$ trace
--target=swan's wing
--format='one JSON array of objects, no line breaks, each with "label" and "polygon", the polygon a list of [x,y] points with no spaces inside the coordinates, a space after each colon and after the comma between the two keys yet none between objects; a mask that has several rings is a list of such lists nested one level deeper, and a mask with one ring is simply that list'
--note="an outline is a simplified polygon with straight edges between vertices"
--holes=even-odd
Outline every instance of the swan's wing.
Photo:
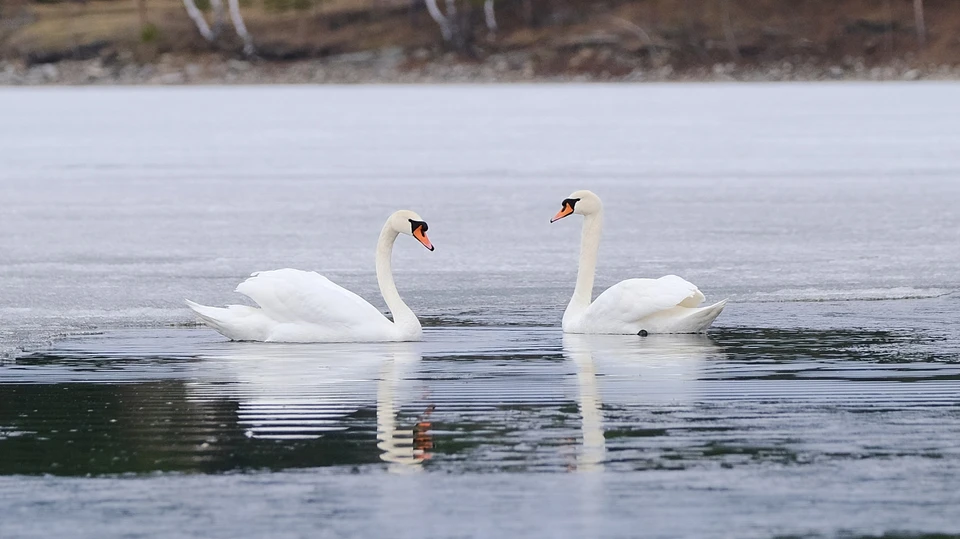
[{"label": "swan's wing", "polygon": [[626,323],[634,322],[661,311],[679,306],[693,308],[703,302],[705,298],[695,285],[675,275],[669,275],[656,279],[629,279],[612,286],[602,293],[590,306],[585,315],[588,319],[616,321]]},{"label": "swan's wing", "polygon": [[290,269],[255,272],[235,289],[256,302],[267,316],[279,323],[303,323],[319,325],[332,329],[357,326],[387,320],[377,308],[356,294],[334,283],[319,273]]}]

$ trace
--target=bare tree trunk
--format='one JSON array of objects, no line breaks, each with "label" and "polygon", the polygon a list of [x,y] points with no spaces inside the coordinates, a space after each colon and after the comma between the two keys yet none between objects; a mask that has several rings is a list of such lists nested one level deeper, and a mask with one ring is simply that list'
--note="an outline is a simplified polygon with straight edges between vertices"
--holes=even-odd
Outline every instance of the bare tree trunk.
[{"label": "bare tree trunk", "polygon": [[449,42],[453,38],[453,33],[451,21],[441,12],[437,4],[437,0],[424,0],[429,13],[436,23],[439,25],[444,41]]},{"label": "bare tree trunk", "polygon": [[498,27],[496,20],[495,13],[494,0],[485,0],[484,5],[484,11],[486,24],[489,31],[492,35],[496,34]]},{"label": "bare tree trunk", "polygon": [[446,0],[447,16],[452,21],[457,13],[456,0]]},{"label": "bare tree trunk", "polygon": [[926,42],[926,29],[924,17],[924,11],[923,0],[914,0],[914,6],[915,24],[918,42],[921,47],[925,46]]},{"label": "bare tree trunk", "polygon": [[136,0],[138,13],[139,24],[141,32],[146,28],[149,23],[148,21],[147,0]]},{"label": "bare tree trunk", "polygon": [[728,49],[732,57],[736,60],[740,60],[741,58],[733,30],[730,12],[729,0],[721,0],[722,16],[723,21],[722,22],[723,30]]},{"label": "bare tree trunk", "polygon": [[210,0],[210,3],[213,13],[214,22],[213,20],[212,32],[216,40],[221,34],[224,27],[224,8],[222,0]]},{"label": "bare tree trunk", "polygon": [[255,49],[252,38],[245,25],[240,11],[239,0],[228,0],[231,19],[238,36],[244,41],[244,47],[243,51],[246,56],[251,56],[255,53]]},{"label": "bare tree trunk", "polygon": [[656,45],[650,36],[650,34],[642,27],[626,19],[612,15],[609,15],[612,21],[635,34],[646,46],[648,57],[652,65],[654,58],[654,52]]},{"label": "bare tree trunk", "polygon": [[197,27],[199,32],[204,39],[212,43],[215,41],[215,37],[209,26],[203,16],[202,12],[197,7],[194,0],[183,0],[184,5],[188,15],[193,21]]}]

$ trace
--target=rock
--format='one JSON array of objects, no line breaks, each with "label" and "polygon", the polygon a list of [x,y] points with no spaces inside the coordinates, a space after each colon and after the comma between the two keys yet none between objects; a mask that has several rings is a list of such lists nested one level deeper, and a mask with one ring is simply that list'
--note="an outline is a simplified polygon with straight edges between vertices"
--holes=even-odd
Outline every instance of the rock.
[{"label": "rock", "polygon": [[374,51],[360,51],[362,52],[349,53],[332,56],[327,61],[332,64],[359,64],[371,62],[377,58],[377,53]]},{"label": "rock", "polygon": [[903,79],[905,80],[912,81],[917,80],[921,78],[921,74],[920,70],[916,69],[910,69],[903,74]]},{"label": "rock", "polygon": [[84,71],[84,75],[89,81],[93,81],[101,79],[107,76],[107,71],[100,62],[99,60],[87,65]]},{"label": "rock", "polygon": [[40,68],[45,79],[49,82],[55,82],[59,77],[59,70],[56,65],[52,64],[42,64]]},{"label": "rock", "polygon": [[845,72],[843,68],[839,66],[831,66],[828,71],[829,76],[834,79],[839,79],[843,77]]},{"label": "rock", "polygon": [[170,73],[166,73],[161,75],[156,78],[156,82],[159,84],[169,85],[184,84],[184,77],[183,73],[177,72],[172,72]]},{"label": "rock", "polygon": [[29,69],[26,74],[24,78],[24,82],[29,85],[39,85],[44,83],[45,79],[44,75],[40,66],[34,66]]},{"label": "rock", "polygon": [[248,71],[252,67],[250,63],[246,61],[232,59],[227,62],[227,66],[230,71],[237,72],[243,72]]},{"label": "rock", "polygon": [[184,72],[186,76],[189,80],[195,80],[199,79],[202,73],[202,68],[198,64],[194,63],[190,63],[186,65]]}]

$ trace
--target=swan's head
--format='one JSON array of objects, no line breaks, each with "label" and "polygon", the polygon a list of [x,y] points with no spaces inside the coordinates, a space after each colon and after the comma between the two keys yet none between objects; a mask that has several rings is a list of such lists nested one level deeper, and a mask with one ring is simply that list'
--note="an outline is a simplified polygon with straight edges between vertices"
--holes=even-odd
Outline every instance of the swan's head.
[{"label": "swan's head", "polygon": [[400,210],[391,215],[388,221],[389,226],[398,233],[403,234],[411,235],[432,252],[435,248],[427,236],[428,225],[417,213],[407,210]]},{"label": "swan's head", "polygon": [[561,210],[549,221],[552,223],[569,215],[574,214],[589,215],[601,211],[602,205],[600,198],[595,194],[588,190],[580,190],[572,193],[565,199],[563,200]]}]

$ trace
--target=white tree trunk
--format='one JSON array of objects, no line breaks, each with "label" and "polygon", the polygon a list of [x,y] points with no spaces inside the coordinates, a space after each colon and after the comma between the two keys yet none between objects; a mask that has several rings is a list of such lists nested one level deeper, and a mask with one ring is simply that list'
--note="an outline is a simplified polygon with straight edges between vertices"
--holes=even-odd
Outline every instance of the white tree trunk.
[{"label": "white tree trunk", "polygon": [[926,39],[926,30],[924,16],[923,0],[914,0],[914,9],[916,32],[918,41],[921,47],[925,45]]},{"label": "white tree trunk", "polygon": [[484,7],[484,11],[486,24],[489,31],[493,34],[497,33],[498,28],[495,15],[494,0],[485,0]]},{"label": "white tree trunk", "polygon": [[210,0],[210,4],[213,12],[213,21],[212,32],[215,39],[219,37],[223,30],[224,24],[224,8],[222,0]]},{"label": "white tree trunk", "polygon": [[244,54],[250,56],[255,53],[255,49],[252,38],[245,25],[240,11],[239,0],[228,0],[231,19],[238,36],[244,41]]},{"label": "white tree trunk", "polygon": [[440,10],[437,4],[437,0],[425,0],[426,6],[430,15],[440,27],[441,33],[444,40],[449,42],[452,39],[453,35],[452,29],[450,21],[446,18]]},{"label": "white tree trunk", "polygon": [[212,43],[216,38],[205,20],[203,14],[197,7],[194,0],[183,0],[184,5],[188,15],[193,21],[202,37]]},{"label": "white tree trunk", "polygon": [[654,58],[654,51],[656,47],[656,43],[652,39],[647,31],[642,27],[626,19],[612,15],[610,15],[611,20],[621,26],[635,34],[645,44],[650,61],[653,62]]},{"label": "white tree trunk", "polygon": [[733,30],[729,4],[730,0],[721,0],[721,6],[723,13],[723,23],[722,21],[723,30],[728,49],[732,57],[737,60],[741,58]]}]

